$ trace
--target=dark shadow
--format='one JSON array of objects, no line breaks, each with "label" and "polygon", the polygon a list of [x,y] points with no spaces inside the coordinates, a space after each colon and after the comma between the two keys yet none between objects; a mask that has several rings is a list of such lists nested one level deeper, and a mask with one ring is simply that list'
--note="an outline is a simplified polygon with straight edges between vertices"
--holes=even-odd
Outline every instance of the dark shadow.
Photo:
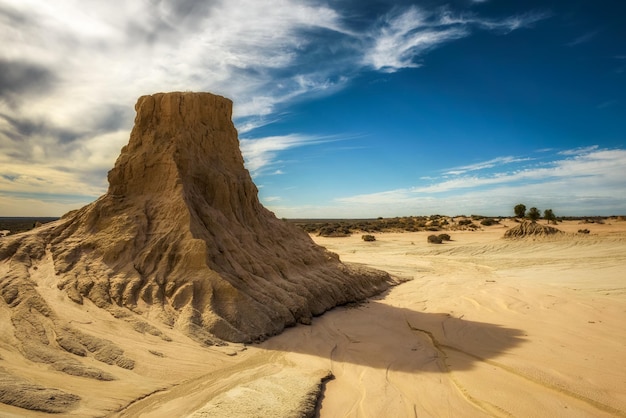
[{"label": "dark shadow", "polygon": [[354,307],[339,307],[314,319],[311,326],[300,325],[289,329],[261,344],[261,348],[272,350],[301,353],[329,359],[333,362],[347,362],[375,368],[411,372],[447,372],[451,368],[455,370],[470,370],[476,363],[492,359],[525,342],[525,334],[522,330],[504,327],[500,325],[467,320],[444,313],[430,313],[395,307],[373,300]]}]

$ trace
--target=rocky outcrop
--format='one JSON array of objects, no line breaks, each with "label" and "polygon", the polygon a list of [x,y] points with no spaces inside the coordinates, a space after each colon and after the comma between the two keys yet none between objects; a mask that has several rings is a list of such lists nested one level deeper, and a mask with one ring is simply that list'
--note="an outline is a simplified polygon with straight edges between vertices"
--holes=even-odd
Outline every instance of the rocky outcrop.
[{"label": "rocky outcrop", "polygon": [[556,228],[547,225],[543,225],[533,222],[524,221],[516,226],[506,231],[504,237],[507,238],[519,238],[528,237],[547,236],[556,234],[560,234],[563,232]]},{"label": "rocky outcrop", "polygon": [[231,115],[232,103],[228,99],[207,93],[163,93],[139,98],[136,107],[137,114],[128,145],[124,147],[108,177],[109,191],[92,204],[67,214],[56,223],[47,224],[28,234],[0,240],[0,258],[27,263],[48,253],[54,261],[59,286],[75,303],[82,303],[86,297],[100,307],[123,317],[122,311],[144,314],[185,331],[188,335],[210,344],[221,340],[246,342],[263,339],[299,322],[308,323],[312,318],[335,306],[363,299],[382,291],[395,282],[386,273],[343,264],[336,255],[314,244],[307,234],[288,222],[278,219],[259,203],[256,187],[244,165]]}]

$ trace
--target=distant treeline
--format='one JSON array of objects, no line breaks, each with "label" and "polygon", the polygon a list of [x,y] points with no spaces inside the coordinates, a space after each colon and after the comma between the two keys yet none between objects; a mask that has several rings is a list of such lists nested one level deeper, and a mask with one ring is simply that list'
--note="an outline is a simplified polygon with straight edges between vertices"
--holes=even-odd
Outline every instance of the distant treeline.
[{"label": "distant treeline", "polygon": [[57,217],[0,217],[0,231],[4,231],[8,230],[12,234],[23,232],[33,229],[36,224],[40,223],[42,224],[54,221],[60,219]]},{"label": "distant treeline", "polygon": [[492,225],[499,222],[499,218],[489,218],[480,216],[466,217],[450,217],[437,215],[417,216],[369,219],[292,219],[286,220],[294,223],[307,232],[324,236],[347,236],[353,233],[370,232],[383,232],[404,231],[409,232],[451,230],[467,230],[478,229],[481,222],[486,222],[482,225]]},{"label": "distant treeline", "polygon": [[[507,219],[513,222],[520,222],[512,217],[491,217],[479,215],[472,215],[468,216],[462,215],[452,217],[439,215],[432,215],[428,216],[416,216],[369,219],[286,219],[284,220],[295,224],[307,232],[313,234],[338,237],[350,235],[354,233],[393,232],[403,231],[408,232],[458,230],[475,230],[480,228],[499,224],[502,220]],[[576,220],[585,223],[602,223],[606,220],[612,218],[626,221],[626,217],[620,216],[603,217],[599,216],[588,216],[582,217],[566,216],[556,218],[557,221],[569,221]]]}]

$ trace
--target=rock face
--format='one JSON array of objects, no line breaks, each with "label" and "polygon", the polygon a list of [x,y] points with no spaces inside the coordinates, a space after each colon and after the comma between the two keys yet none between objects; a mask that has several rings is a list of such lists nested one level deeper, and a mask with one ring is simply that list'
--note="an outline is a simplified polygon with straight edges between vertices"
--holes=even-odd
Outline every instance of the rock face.
[{"label": "rock face", "polygon": [[53,258],[59,286],[77,304],[89,299],[99,307],[123,316],[130,310],[135,314],[146,315],[183,330],[190,336],[208,343],[218,342],[215,338],[237,342],[246,342],[263,339],[299,322],[308,323],[312,318],[335,306],[362,299],[382,291],[395,282],[386,273],[345,265],[335,255],[314,244],[307,234],[289,223],[278,219],[259,203],[256,187],[244,165],[231,115],[232,101],[207,93],[162,93],[140,98],[135,106],[137,114],[128,145],[124,147],[108,177],[110,185],[107,193],[92,204],[67,214],[59,221],[41,227],[29,234],[3,239],[0,243],[0,258],[25,263],[46,256]]}]

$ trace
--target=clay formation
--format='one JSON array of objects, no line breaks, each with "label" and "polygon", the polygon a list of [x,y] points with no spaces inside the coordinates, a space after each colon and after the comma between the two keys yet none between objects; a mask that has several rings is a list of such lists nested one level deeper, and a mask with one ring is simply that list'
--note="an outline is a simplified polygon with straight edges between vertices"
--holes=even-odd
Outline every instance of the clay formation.
[{"label": "clay formation", "polygon": [[[60,288],[77,304],[86,298],[115,315],[135,322],[137,330],[158,335],[159,331],[138,319],[137,315],[148,315],[207,344],[219,344],[223,340],[237,342],[261,340],[297,323],[309,323],[313,317],[335,306],[363,299],[383,291],[395,282],[388,274],[342,263],[336,255],[314,244],[307,234],[284,220],[279,220],[259,202],[256,187],[244,165],[235,128],[231,120],[232,102],[225,98],[207,93],[176,92],[143,96],[137,101],[135,126],[113,169],[108,173],[109,191],[96,201],[30,233],[0,241],[0,260],[9,258],[23,266],[46,256],[52,257]],[[5,280],[3,297],[14,301],[22,291]],[[111,361],[126,367],[132,364],[118,352]],[[16,280],[25,280],[26,268],[15,272]],[[73,349],[82,352],[88,348],[78,345]]]}]

